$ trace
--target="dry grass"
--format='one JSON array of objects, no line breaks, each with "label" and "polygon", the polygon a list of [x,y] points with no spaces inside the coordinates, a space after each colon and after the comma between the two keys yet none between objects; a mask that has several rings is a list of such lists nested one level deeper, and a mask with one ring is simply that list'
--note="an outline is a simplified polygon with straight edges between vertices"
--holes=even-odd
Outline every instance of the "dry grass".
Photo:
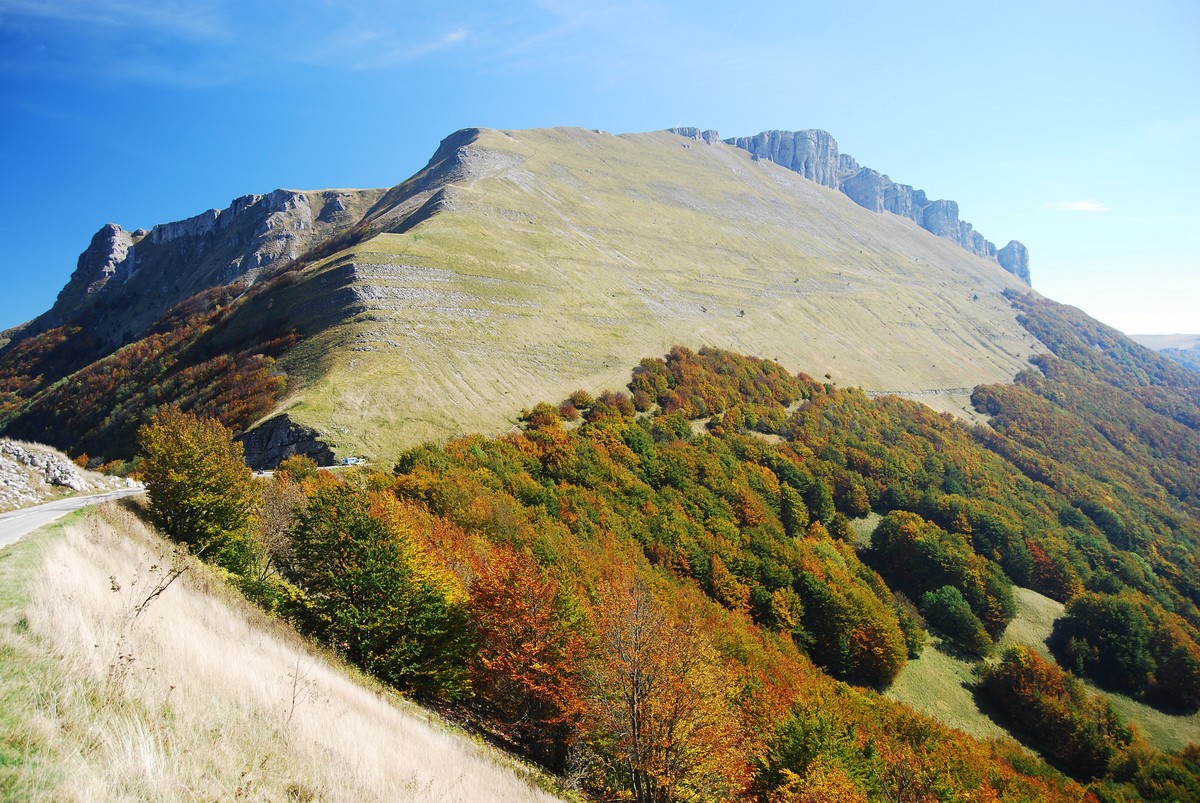
[{"label": "dry grass", "polygon": [[1006,736],[1009,734],[978,709],[972,689],[974,683],[973,664],[942,652],[930,643],[918,659],[910,660],[900,675],[886,693],[890,697],[951,727],[956,728],[984,740]]},{"label": "dry grass", "polygon": [[1053,660],[1046,643],[1053,629],[1054,622],[1063,615],[1065,605],[1031,589],[1014,586],[1013,591],[1018,613],[1007,627],[998,644],[1000,650],[1016,645],[1024,645],[1033,649],[1047,660]]},{"label": "dry grass", "polygon": [[[179,563],[165,543],[125,510],[111,506],[65,525],[57,537],[36,536],[3,555],[4,583],[28,589],[5,600],[2,625],[4,726],[0,792],[5,799],[60,800],[246,800],[403,801],[556,800],[535,784],[546,781],[497,752],[445,727],[423,710],[353,679],[348,671],[313,651],[301,638],[245,603],[210,571],[186,557]],[[187,570],[137,614],[140,604],[168,581],[173,565]]]}]

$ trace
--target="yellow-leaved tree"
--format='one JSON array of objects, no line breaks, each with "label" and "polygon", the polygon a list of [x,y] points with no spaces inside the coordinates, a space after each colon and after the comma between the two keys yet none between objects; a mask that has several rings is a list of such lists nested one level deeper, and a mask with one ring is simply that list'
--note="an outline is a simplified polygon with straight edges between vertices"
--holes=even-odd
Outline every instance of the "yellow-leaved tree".
[{"label": "yellow-leaved tree", "polygon": [[253,521],[258,502],[252,483],[252,473],[245,463],[242,444],[233,441],[231,431],[215,419],[201,417],[170,407],[159,410],[139,431],[140,474],[146,486],[151,516],[157,525],[170,536],[232,571],[243,573],[251,557],[252,548],[246,534]]}]

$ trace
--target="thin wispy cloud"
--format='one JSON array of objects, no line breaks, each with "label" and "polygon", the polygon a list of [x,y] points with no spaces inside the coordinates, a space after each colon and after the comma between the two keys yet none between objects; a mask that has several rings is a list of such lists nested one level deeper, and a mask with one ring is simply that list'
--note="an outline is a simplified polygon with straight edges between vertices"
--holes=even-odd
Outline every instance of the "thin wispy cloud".
[{"label": "thin wispy cloud", "polygon": [[230,32],[221,12],[220,4],[199,4],[174,0],[132,0],[98,3],[87,0],[0,0],[0,20],[10,21],[42,22],[58,25],[92,26],[93,33],[102,33],[94,29],[152,32],[197,40],[226,38]]},{"label": "thin wispy cloud", "polygon": [[1047,208],[1053,210],[1058,211],[1088,213],[1100,213],[1112,211],[1112,207],[1106,204],[1089,199],[1084,200],[1064,201],[1053,202],[1045,204]]},{"label": "thin wispy cloud", "polygon": [[[114,84],[142,84],[184,89],[253,82],[293,64],[356,72],[400,68],[472,40],[476,28],[471,19],[452,19],[447,15],[418,22],[395,7],[370,0],[348,7],[323,0],[297,0],[288,14],[276,15],[254,6],[242,8],[223,0],[199,4],[182,0],[114,0],[98,3],[87,0],[0,0],[0,72],[53,75],[61,79]],[[39,43],[53,42],[48,50]]]},{"label": "thin wispy cloud", "polygon": [[441,51],[451,48],[469,39],[472,33],[464,28],[456,28],[430,39],[413,43],[401,43],[397,45],[394,39],[372,37],[371,46],[367,48],[367,55],[359,57],[350,62],[351,68],[359,71],[381,70],[404,65]]}]

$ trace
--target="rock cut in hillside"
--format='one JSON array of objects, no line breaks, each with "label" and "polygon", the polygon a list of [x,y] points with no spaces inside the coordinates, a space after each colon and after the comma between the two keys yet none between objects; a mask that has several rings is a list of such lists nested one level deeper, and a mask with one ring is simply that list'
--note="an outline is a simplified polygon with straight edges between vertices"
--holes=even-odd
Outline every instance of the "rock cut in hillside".
[{"label": "rock cut in hillside", "polygon": [[56,498],[77,493],[97,493],[127,486],[127,481],[82,470],[61,452],[41,445],[0,438],[0,512],[38,505]]}]

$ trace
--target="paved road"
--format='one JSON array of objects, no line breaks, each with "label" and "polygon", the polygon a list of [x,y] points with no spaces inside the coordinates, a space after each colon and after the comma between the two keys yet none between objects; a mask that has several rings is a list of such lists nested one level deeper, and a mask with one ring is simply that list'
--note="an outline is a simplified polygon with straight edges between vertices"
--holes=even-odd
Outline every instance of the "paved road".
[{"label": "paved road", "polygon": [[0,515],[0,549],[16,542],[26,535],[54,521],[70,512],[95,503],[110,500],[145,492],[143,488],[131,488],[84,496],[73,497],[33,507],[21,509]]}]

